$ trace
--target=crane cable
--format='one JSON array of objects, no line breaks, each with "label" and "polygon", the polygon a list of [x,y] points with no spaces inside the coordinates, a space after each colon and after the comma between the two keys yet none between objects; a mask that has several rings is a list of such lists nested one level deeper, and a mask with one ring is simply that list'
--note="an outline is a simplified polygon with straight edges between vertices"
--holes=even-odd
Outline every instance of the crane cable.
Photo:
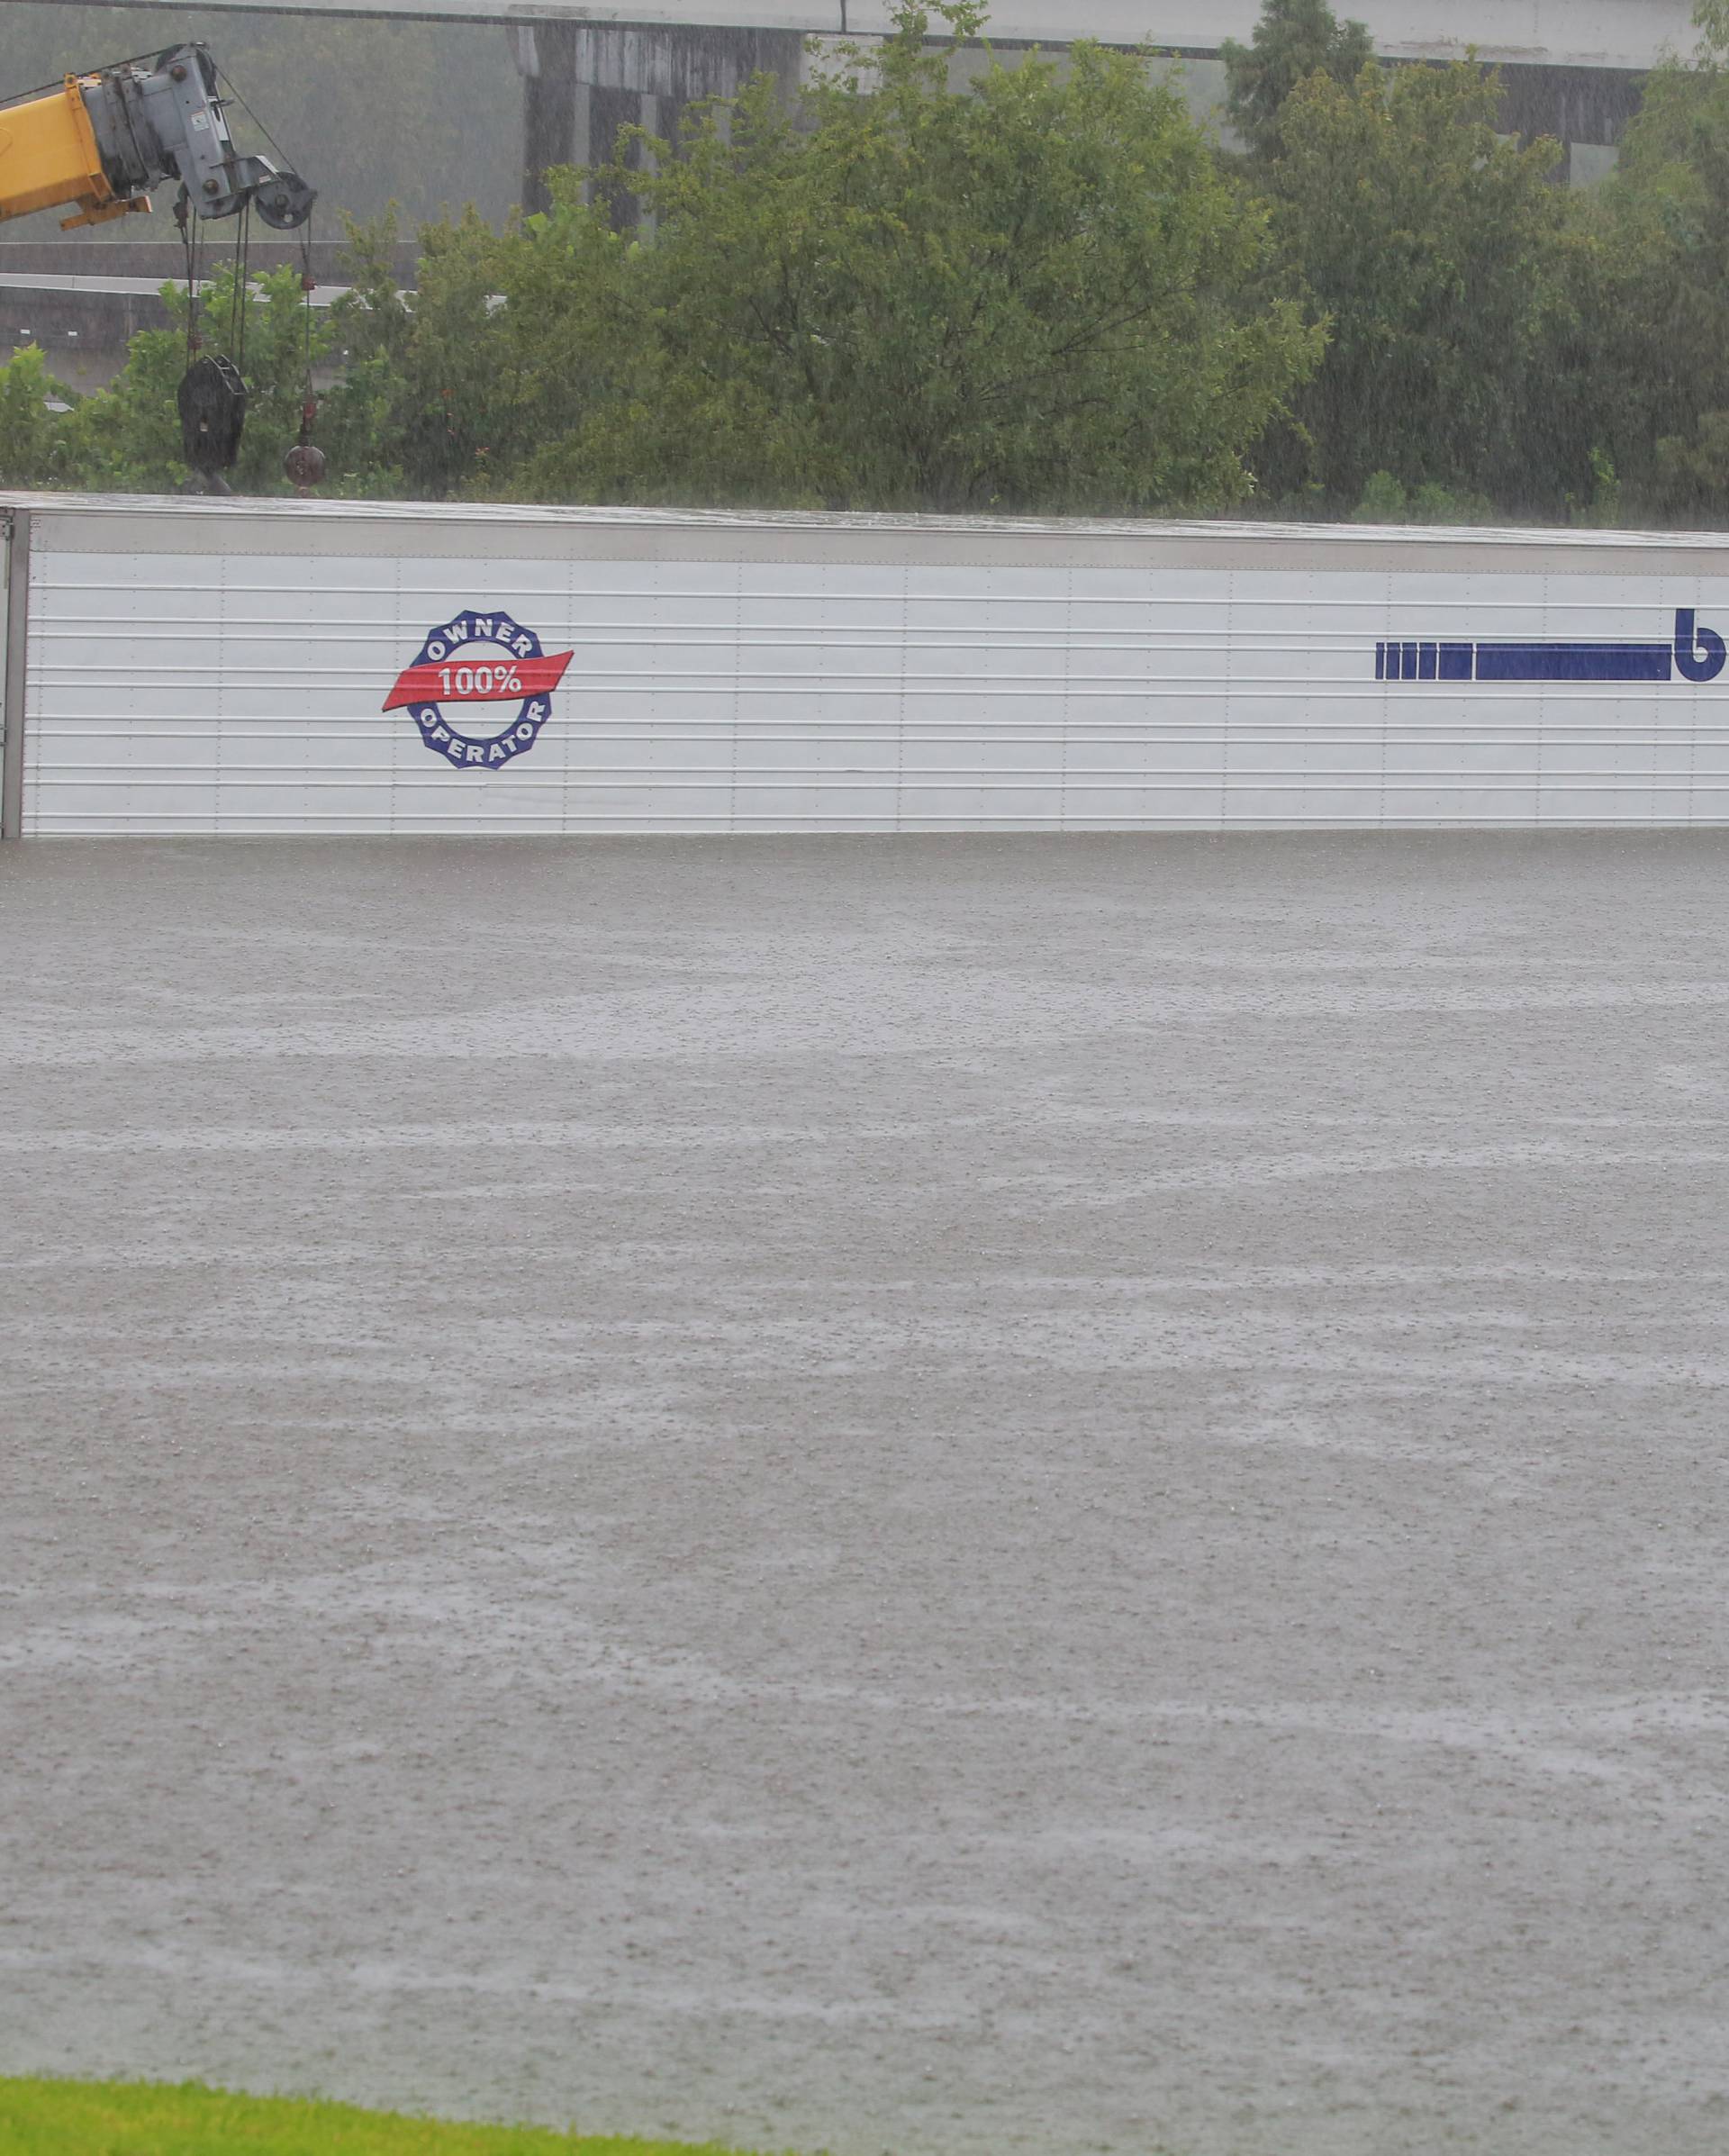
[{"label": "crane cable", "polygon": [[186,258],[187,302],[186,322],[186,364],[189,369],[203,342],[198,325],[201,303],[201,290],[198,272],[201,240],[197,233],[199,222],[192,213],[189,192],[183,182],[177,200],[175,216],[180,231]]},{"label": "crane cable", "polygon": [[317,399],[313,385],[313,323],[312,294],[316,288],[312,248],[313,213],[309,213],[303,241],[303,394],[299,441],[303,447],[310,443],[312,427],[317,412]]},{"label": "crane cable", "polygon": [[249,198],[242,203],[237,219],[234,274],[231,293],[229,342],[230,356],[243,376],[249,304],[249,258],[251,205]]},{"label": "crane cable", "polygon": [[140,64],[159,59],[162,49],[158,46],[151,51],[109,62],[95,68],[69,69],[50,82],[23,90],[0,95],[0,109],[64,90],[68,75],[78,81],[121,68]]},{"label": "crane cable", "polygon": [[[317,288],[313,265],[313,216],[309,213],[301,239],[303,331],[303,398],[299,442],[304,447],[308,442],[318,406],[312,378],[313,357],[313,321],[312,294]],[[252,108],[226,71],[215,64],[217,81],[251,122],[286,168],[300,169]],[[243,214],[249,220],[249,202]]]}]

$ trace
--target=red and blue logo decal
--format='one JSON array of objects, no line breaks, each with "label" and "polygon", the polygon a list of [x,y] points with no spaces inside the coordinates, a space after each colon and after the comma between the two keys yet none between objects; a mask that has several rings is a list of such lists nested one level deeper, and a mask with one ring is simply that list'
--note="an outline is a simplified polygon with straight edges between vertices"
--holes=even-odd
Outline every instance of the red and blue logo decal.
[{"label": "red and blue logo decal", "polygon": [[[539,638],[504,612],[464,611],[430,633],[414,663],[402,673],[383,710],[410,709],[427,746],[460,770],[495,769],[532,747],[551,711],[551,702],[575,653],[545,654]],[[466,713],[474,707],[504,707],[503,724],[490,731],[479,713],[472,720]],[[466,714],[458,720],[446,716],[451,706]]]}]

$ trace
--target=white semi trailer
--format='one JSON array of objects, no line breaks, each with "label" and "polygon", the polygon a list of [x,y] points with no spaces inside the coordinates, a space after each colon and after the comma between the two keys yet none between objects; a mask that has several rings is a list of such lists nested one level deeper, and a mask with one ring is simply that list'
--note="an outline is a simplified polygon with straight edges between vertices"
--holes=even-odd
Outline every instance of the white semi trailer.
[{"label": "white semi trailer", "polygon": [[1729,823],[1729,537],[1701,535],[978,520],[173,498],[0,495],[5,559],[4,821],[6,835],[1022,831],[1719,825]]}]

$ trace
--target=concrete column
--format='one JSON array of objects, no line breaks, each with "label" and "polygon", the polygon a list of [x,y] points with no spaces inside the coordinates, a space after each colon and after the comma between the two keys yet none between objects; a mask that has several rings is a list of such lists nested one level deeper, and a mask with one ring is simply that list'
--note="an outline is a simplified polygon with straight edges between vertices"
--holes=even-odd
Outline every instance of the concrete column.
[{"label": "concrete column", "polygon": [[[635,123],[674,137],[683,108],[700,97],[733,95],[756,71],[774,72],[790,94],[801,79],[804,41],[798,33],[719,29],[648,28],[538,22],[511,26],[518,64],[525,83],[524,207],[544,209],[548,201],[541,176],[548,167],[603,161],[612,156],[620,127]],[[616,206],[621,223],[635,214],[628,196]]]},{"label": "concrete column", "polygon": [[1504,88],[1502,124],[1506,131],[1530,140],[1547,133],[1571,149],[1574,143],[1601,147],[1618,145],[1628,122],[1640,108],[1644,77],[1617,70],[1516,63],[1499,69]]},{"label": "concrete column", "polygon": [[518,64],[524,79],[523,207],[530,212],[543,211],[550,205],[543,177],[548,168],[584,163],[588,156],[589,86],[580,78],[577,63],[579,23],[539,22],[512,29]]}]

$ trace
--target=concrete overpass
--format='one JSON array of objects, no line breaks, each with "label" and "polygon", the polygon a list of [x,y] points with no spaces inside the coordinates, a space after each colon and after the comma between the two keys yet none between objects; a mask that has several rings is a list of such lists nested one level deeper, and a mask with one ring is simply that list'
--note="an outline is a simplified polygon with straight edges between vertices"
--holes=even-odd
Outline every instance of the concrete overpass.
[{"label": "concrete overpass", "polygon": [[[501,23],[511,31],[525,86],[525,195],[535,201],[540,170],[600,154],[627,122],[670,133],[681,106],[699,96],[730,94],[757,68],[797,79],[811,37],[881,36],[890,26],[892,0],[620,0],[611,6],[569,0],[198,0],[198,13],[213,17],[231,8],[304,15]],[[1337,0],[1337,13],[1367,22],[1379,51],[1395,59],[1429,61],[1476,55],[1503,68],[1507,86],[1507,131],[1554,134],[1569,146],[1574,177],[1588,177],[1606,164],[1639,99],[1642,75],[1667,52],[1690,50],[1692,0]],[[1188,60],[1187,87],[1199,106],[1216,104],[1223,92],[1217,54],[1224,39],[1248,40],[1261,12],[1261,0],[993,0],[989,34],[998,47],[1062,46],[1082,35],[1121,46],[1148,44]],[[129,0],[141,14],[169,6],[184,17],[186,0]]]},{"label": "concrete overpass", "polygon": [[[1379,50],[1399,59],[1459,57],[1474,45],[1485,60],[1510,64],[1593,68],[1635,73],[1650,68],[1666,49],[1690,46],[1691,0],[1341,0],[1336,12],[1368,23]],[[806,35],[881,35],[890,24],[891,0],[620,0],[618,5],[584,5],[576,0],[198,0],[198,12],[213,14],[229,9],[339,17],[343,15],[498,23],[532,27],[628,25],[649,29],[754,31]],[[1260,0],[993,0],[989,30],[993,41],[1062,45],[1083,36],[1122,45],[1147,42],[1191,54],[1213,54],[1226,37],[1246,41],[1261,12]],[[129,0],[141,11],[155,6],[187,13],[186,0]],[[112,5],[113,0],[70,0],[73,5]]]}]

